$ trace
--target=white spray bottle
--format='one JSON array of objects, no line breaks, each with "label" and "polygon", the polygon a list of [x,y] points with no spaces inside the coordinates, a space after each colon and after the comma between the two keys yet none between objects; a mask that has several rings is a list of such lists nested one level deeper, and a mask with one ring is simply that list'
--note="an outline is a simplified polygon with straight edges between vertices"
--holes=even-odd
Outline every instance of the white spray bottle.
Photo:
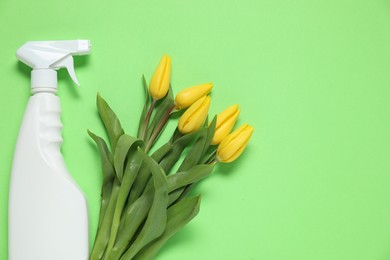
[{"label": "white spray bottle", "polygon": [[17,141],[12,169],[9,198],[9,260],[87,260],[89,253],[88,224],[87,204],[84,196],[69,174],[60,150],[62,142],[60,114],[61,110],[59,100],[56,94],[57,90],[57,69],[66,68],[74,82],[79,85],[75,75],[72,55],[80,55],[87,54],[90,50],[90,42],[86,40],[74,40],[70,41],[52,41],[28,42],[17,50],[17,58],[32,68],[31,79],[31,91],[32,95],[29,100]]}]

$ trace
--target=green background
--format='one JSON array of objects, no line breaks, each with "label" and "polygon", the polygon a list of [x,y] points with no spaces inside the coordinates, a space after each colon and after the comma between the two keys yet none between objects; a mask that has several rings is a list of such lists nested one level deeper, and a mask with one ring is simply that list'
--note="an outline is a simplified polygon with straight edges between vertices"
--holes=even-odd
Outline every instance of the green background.
[{"label": "green background", "polygon": [[[360,260],[390,260],[390,2],[386,0],[239,0],[142,1],[126,0],[110,1],[48,0],[42,1],[0,0],[0,260],[7,259],[7,212],[8,186],[15,142],[29,94],[29,69],[15,58],[15,50],[28,40],[91,39],[94,50],[88,57],[76,58],[76,72],[82,87],[77,89],[63,70],[59,74],[60,95],[63,109],[64,141],[62,149],[68,168],[88,199],[90,216],[90,236],[94,237],[98,214],[101,177],[99,158],[95,147],[86,134],[87,129],[104,134],[95,107],[95,96],[99,90],[118,114],[127,133],[135,133],[143,100],[140,76],[144,73],[149,78],[163,53],[171,55],[173,64],[172,81],[175,91],[204,82],[214,81],[211,114],[216,114],[231,104],[239,103],[241,108],[239,124],[248,122],[256,128],[245,155],[231,165],[220,165],[214,174],[196,189],[203,194],[201,211],[197,218],[168,243],[156,259],[173,259]],[[167,129],[173,129],[173,122]]]}]

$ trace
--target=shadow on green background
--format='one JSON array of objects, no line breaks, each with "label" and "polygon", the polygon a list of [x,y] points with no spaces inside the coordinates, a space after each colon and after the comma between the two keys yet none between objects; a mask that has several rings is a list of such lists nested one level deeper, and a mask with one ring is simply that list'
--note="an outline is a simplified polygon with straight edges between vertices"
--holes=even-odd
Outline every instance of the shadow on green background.
[{"label": "shadow on green background", "polygon": [[95,98],[98,91],[110,102],[128,133],[135,133],[143,101],[143,95],[140,78],[143,73],[149,78],[163,53],[172,55],[173,67],[172,84],[176,92],[188,86],[214,81],[211,114],[217,113],[232,104],[239,103],[242,111],[238,124],[249,122],[256,129],[248,150],[234,165],[218,167],[215,174],[195,189],[202,194],[201,211],[197,218],[168,243],[156,259],[249,259],[284,260],[390,260],[390,28],[390,3],[385,0],[310,1],[306,0],[177,1],[113,1],[109,3],[96,1],[20,1],[2,0],[0,4],[0,84],[2,91],[0,98],[0,259],[7,259],[7,203],[8,185],[15,142],[29,94],[29,69],[16,61],[15,50],[28,40],[91,39],[94,52],[86,59],[76,59],[76,72],[82,87],[77,89],[63,70],[59,75],[59,94],[62,104],[65,141],[62,148],[68,168],[88,199],[90,215],[90,235],[94,238],[98,215],[101,178],[99,158],[86,133],[87,129],[103,134],[95,106]]}]

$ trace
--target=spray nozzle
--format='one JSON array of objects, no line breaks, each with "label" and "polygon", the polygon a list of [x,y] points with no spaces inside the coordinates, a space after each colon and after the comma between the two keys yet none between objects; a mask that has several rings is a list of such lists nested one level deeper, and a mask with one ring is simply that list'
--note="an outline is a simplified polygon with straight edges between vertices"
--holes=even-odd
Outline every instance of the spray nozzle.
[{"label": "spray nozzle", "polygon": [[57,79],[56,70],[62,68],[66,68],[70,76],[75,83],[79,85],[74,69],[73,55],[84,55],[89,53],[91,46],[89,40],[68,40],[66,41],[34,41],[28,42],[18,49],[16,54],[19,60],[32,68],[33,68],[31,86],[34,90],[35,88],[44,89],[57,89]]}]

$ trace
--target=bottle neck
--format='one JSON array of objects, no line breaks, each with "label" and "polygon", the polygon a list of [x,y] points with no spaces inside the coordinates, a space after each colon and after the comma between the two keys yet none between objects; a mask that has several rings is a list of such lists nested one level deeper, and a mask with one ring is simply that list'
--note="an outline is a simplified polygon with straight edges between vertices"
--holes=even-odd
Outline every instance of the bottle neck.
[{"label": "bottle neck", "polygon": [[31,73],[31,92],[33,95],[39,93],[51,93],[56,94],[57,92],[57,73],[55,70],[51,69],[33,69]]},{"label": "bottle neck", "polygon": [[52,88],[35,88],[31,89],[31,95],[36,95],[42,93],[51,93],[55,95],[57,94],[57,90]]}]

